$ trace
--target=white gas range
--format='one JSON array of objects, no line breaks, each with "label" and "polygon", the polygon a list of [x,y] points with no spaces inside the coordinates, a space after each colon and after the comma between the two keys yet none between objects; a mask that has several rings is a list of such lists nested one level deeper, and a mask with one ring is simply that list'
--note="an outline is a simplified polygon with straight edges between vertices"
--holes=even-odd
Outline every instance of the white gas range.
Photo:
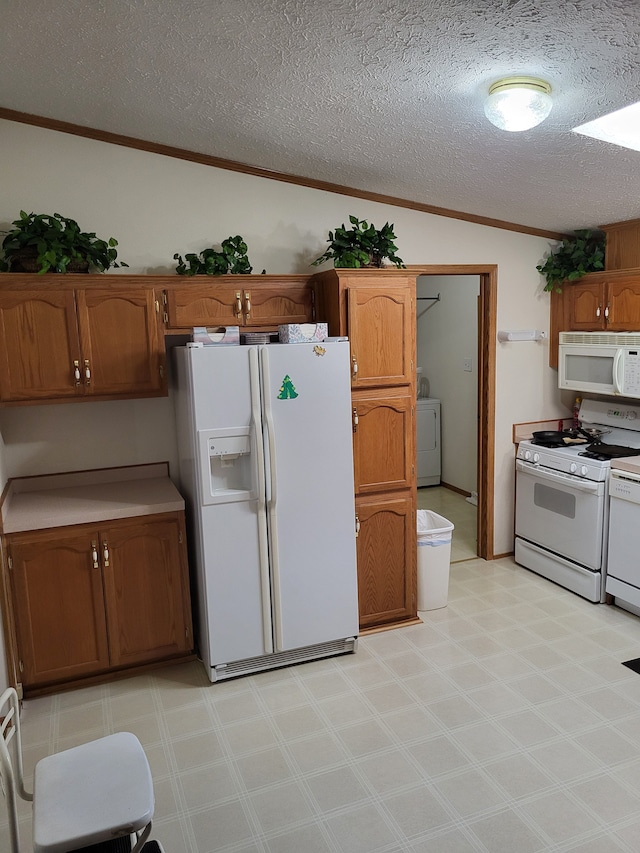
[{"label": "white gas range", "polygon": [[596,441],[586,438],[582,444],[574,443],[576,435],[559,434],[547,441],[558,446],[546,446],[535,440],[519,442],[516,463],[516,526],[515,561],[524,566],[593,602],[605,601],[608,522],[608,484],[611,459],[640,454],[640,406],[611,401],[584,400],[580,407],[579,419],[583,428],[600,429],[605,433]]}]

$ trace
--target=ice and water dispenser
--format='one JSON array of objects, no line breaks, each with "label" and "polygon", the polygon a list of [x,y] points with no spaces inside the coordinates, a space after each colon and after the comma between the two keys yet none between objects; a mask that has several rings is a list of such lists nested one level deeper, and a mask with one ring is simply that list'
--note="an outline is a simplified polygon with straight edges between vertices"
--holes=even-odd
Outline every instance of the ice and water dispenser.
[{"label": "ice and water dispenser", "polygon": [[212,504],[255,499],[254,467],[252,463],[252,439],[250,426],[245,428],[204,430],[199,432],[201,475],[203,490],[203,504]]}]

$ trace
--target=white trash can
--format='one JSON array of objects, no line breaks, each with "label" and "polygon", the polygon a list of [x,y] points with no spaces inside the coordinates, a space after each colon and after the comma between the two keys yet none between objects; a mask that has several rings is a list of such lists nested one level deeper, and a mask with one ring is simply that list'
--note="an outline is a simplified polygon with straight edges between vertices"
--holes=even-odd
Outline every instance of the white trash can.
[{"label": "white trash can", "polygon": [[444,517],[430,510],[418,510],[417,517],[418,610],[422,611],[442,608],[447,606],[452,534],[454,525]]}]

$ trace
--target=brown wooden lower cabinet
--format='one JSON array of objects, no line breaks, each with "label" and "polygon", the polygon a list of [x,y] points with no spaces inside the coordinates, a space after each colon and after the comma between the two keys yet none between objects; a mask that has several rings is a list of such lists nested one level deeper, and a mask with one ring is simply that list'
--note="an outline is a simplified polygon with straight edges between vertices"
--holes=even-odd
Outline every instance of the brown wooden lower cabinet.
[{"label": "brown wooden lower cabinet", "polygon": [[364,630],[370,627],[416,619],[415,512],[414,500],[411,491],[361,497],[356,499],[356,513],[359,524],[357,543],[358,586],[360,625]]},{"label": "brown wooden lower cabinet", "polygon": [[190,600],[184,536],[184,512],[174,512],[115,521],[9,534],[5,537],[11,589],[11,595],[23,689],[60,684],[134,665],[189,655],[193,649]]}]

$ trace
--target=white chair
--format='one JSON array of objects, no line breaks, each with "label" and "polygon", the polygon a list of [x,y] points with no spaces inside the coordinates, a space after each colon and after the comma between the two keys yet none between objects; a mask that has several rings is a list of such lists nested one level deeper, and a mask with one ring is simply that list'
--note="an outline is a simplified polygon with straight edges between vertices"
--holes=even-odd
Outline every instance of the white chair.
[{"label": "white chair", "polygon": [[[17,807],[17,795],[33,804],[33,853],[67,853],[99,845],[95,851],[141,851],[150,833],[154,807],[153,783],[147,758],[138,739],[131,733],[121,732],[51,755],[37,762],[34,773],[34,793],[29,793],[25,788],[24,781],[18,695],[13,688],[8,688],[0,697],[0,779],[8,806],[11,853],[20,853]],[[148,850],[162,850],[156,842],[149,842]]]}]

